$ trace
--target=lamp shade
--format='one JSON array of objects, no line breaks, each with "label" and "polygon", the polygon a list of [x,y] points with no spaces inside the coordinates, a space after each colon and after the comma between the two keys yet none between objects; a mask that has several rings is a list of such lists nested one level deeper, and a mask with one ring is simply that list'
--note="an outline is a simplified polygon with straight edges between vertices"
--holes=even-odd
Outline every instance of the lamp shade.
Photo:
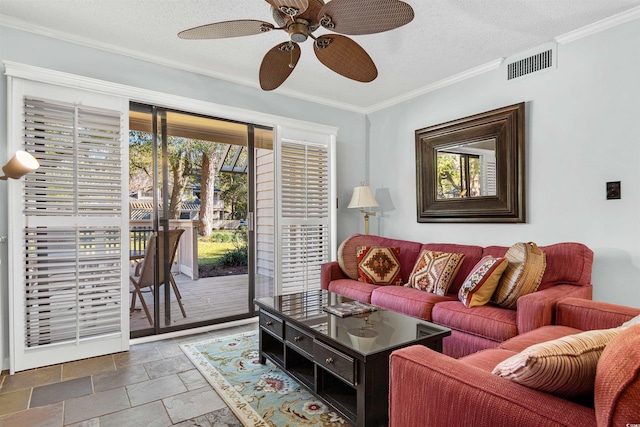
[{"label": "lamp shade", "polygon": [[365,186],[363,182],[360,186],[354,188],[352,198],[347,208],[358,208],[375,207],[379,206],[373,195],[371,188],[369,186]]},{"label": "lamp shade", "polygon": [[1,179],[8,179],[6,178],[18,179],[27,173],[31,172],[39,168],[39,162],[32,155],[25,151],[19,150],[2,168],[4,175]]}]

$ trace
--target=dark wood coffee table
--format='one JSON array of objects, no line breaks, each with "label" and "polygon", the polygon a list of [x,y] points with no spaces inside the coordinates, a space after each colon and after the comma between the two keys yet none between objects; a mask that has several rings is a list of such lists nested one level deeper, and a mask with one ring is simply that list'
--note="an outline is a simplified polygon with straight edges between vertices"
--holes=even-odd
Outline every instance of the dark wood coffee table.
[{"label": "dark wood coffee table", "polygon": [[260,362],[265,364],[268,359],[286,372],[355,426],[387,426],[388,419],[389,355],[394,350],[414,344],[421,344],[438,351],[442,351],[442,339],[451,334],[450,329],[398,313],[380,308],[373,312],[343,318],[323,311],[323,307],[352,300],[337,294],[322,290],[256,299],[255,303],[260,308],[259,323]]}]

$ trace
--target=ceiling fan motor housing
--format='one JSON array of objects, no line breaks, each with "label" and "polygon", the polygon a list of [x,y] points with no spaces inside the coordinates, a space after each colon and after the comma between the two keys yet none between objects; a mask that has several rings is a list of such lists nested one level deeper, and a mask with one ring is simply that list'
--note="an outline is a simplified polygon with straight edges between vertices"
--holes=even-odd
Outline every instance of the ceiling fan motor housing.
[{"label": "ceiling fan motor housing", "polygon": [[292,23],[288,26],[287,30],[290,36],[292,42],[301,43],[307,40],[309,33],[308,21],[302,20],[303,19],[299,19]]}]

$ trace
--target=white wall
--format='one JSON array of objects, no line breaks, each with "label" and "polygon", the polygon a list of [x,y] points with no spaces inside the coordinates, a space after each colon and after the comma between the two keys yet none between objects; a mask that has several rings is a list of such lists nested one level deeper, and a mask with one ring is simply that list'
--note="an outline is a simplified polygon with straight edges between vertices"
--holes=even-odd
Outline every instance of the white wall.
[{"label": "white wall", "polygon": [[[369,151],[372,189],[387,187],[395,209],[372,219],[372,231],[382,235],[427,242],[456,242],[483,245],[499,244],[507,246],[518,241],[534,241],[542,245],[565,241],[575,241],[587,244],[595,252],[593,272],[594,299],[640,307],[640,92],[640,19],[558,47],[558,70],[510,82],[504,80],[502,68],[368,115]],[[527,147],[527,224],[420,224],[416,222],[415,130],[428,126],[516,103],[526,101]],[[622,200],[605,200],[605,182],[622,180]]]},{"label": "white wall", "polygon": [[[346,209],[353,187],[366,176],[365,162],[362,156],[366,141],[364,114],[335,108],[260,90],[128,57],[35,34],[0,26],[0,72],[4,73],[2,62],[6,60],[140,88],[278,116],[322,124],[339,128],[337,139],[337,155],[339,212],[344,212],[346,218],[357,219],[356,214]],[[5,267],[7,260],[6,243],[0,243],[0,369],[3,369],[2,362],[8,353],[7,274]],[[7,83],[5,78],[0,78],[0,166],[7,161],[7,137],[6,133],[7,121],[6,103]],[[0,235],[7,235],[7,203],[6,186],[0,183]],[[342,224],[338,223],[339,238],[348,235],[350,227],[342,227],[347,231],[339,232]]]}]

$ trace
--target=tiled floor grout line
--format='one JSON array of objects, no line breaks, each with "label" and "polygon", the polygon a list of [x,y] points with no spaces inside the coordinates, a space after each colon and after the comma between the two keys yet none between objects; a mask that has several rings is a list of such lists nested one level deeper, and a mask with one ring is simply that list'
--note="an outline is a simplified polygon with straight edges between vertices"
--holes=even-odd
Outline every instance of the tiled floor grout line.
[{"label": "tiled floor grout line", "polygon": [[167,416],[167,417],[172,424],[172,425],[174,424],[172,419],[163,401],[161,399],[160,401],[165,412]]},{"label": "tiled floor grout line", "polygon": [[32,387],[30,388],[29,397],[27,401],[27,410],[30,409],[31,402],[33,394],[34,387]]}]

